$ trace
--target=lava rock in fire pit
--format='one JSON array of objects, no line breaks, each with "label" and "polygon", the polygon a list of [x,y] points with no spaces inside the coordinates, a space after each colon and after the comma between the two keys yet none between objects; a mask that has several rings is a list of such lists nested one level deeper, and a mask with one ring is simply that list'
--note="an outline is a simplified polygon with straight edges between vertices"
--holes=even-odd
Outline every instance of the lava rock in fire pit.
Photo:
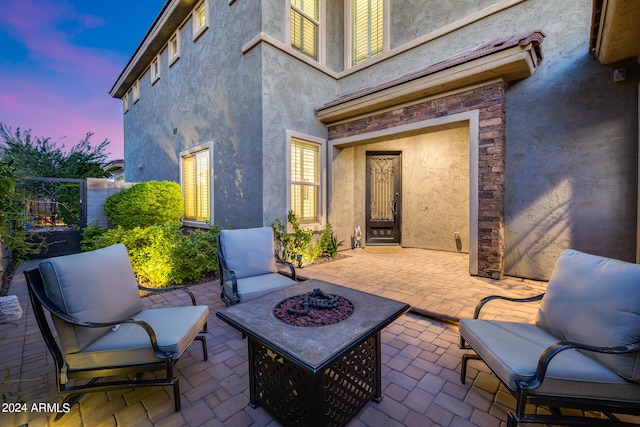
[{"label": "lava rock in fire pit", "polygon": [[294,296],[283,301],[275,308],[274,313],[277,318],[288,325],[307,327],[323,326],[337,323],[349,317],[353,312],[353,306],[350,301],[336,294],[327,294],[318,289],[314,289],[313,291],[303,295]]}]

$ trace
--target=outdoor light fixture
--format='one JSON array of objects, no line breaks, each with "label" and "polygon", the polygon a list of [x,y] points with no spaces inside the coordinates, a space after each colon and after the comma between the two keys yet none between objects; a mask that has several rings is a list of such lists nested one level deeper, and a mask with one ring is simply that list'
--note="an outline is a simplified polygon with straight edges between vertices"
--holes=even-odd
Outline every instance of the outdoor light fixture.
[{"label": "outdoor light fixture", "polygon": [[618,69],[615,69],[613,74],[613,78],[614,82],[620,82],[625,80],[626,78],[627,72],[626,68],[622,68]]}]

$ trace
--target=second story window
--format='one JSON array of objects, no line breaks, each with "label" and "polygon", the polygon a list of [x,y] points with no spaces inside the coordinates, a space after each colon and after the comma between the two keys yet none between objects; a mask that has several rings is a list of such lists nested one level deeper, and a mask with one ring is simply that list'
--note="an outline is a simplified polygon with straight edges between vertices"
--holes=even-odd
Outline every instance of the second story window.
[{"label": "second story window", "polygon": [[291,30],[291,46],[295,49],[318,61],[319,30],[320,26],[319,15],[319,0],[291,0],[290,22]]},{"label": "second story window", "polygon": [[179,32],[177,32],[169,41],[168,45],[168,49],[169,55],[168,54],[169,65],[172,65],[180,56],[180,51]]},{"label": "second story window", "polygon": [[353,66],[382,53],[384,48],[384,0],[351,0],[351,33],[352,45],[351,60]]},{"label": "second story window", "polygon": [[132,88],[133,96],[133,102],[136,103],[140,98],[140,89],[139,80],[136,80],[133,84]]},{"label": "second story window", "polygon": [[194,41],[208,28],[209,22],[208,4],[208,0],[204,0],[196,6],[193,12],[193,37]]},{"label": "second story window", "polygon": [[152,61],[151,66],[151,81],[153,85],[160,77],[160,66],[159,57],[157,57]]}]

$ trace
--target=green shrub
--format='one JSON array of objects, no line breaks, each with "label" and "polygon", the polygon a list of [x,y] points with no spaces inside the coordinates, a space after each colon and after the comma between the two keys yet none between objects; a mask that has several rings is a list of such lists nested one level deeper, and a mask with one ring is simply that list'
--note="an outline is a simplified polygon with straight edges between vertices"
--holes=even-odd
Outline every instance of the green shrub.
[{"label": "green shrub", "polygon": [[215,244],[215,235],[219,233],[220,229],[217,224],[211,225],[209,230],[196,230],[190,233],[183,233],[178,225],[171,223],[126,229],[121,226],[106,230],[99,227],[94,223],[83,230],[82,250],[92,250],[118,243],[124,244],[127,248],[131,263],[138,282],[143,286],[152,287],[163,287],[190,282],[198,282],[217,274],[217,252]]},{"label": "green shrub", "polygon": [[216,235],[220,233],[221,229],[217,224],[208,224],[210,229],[196,229],[187,234],[183,234],[184,238],[180,239],[172,251],[173,269],[173,279],[175,283],[192,282],[196,282],[218,274],[216,239]]},{"label": "green shrub", "polygon": [[274,232],[274,239],[276,247],[276,251],[279,257],[284,261],[291,262],[291,260],[295,258],[295,254],[292,253],[292,246],[293,236],[287,233],[287,230],[281,219],[277,218],[274,223],[270,224]]},{"label": "green shrub", "polygon": [[104,235],[107,231],[107,229],[100,227],[97,220],[94,220],[87,225],[82,231],[82,239],[80,244],[81,250],[85,252],[97,249],[103,247],[102,240],[104,239]]},{"label": "green shrub", "polygon": [[327,222],[327,223],[323,231],[321,232],[320,237],[319,245],[322,249],[322,253],[334,257],[336,256],[339,248],[343,243],[343,241],[338,241],[333,231],[331,223]]},{"label": "green shrub", "polygon": [[167,181],[149,181],[139,183],[110,196],[105,200],[104,210],[112,227],[121,227],[125,229],[132,229],[138,227],[148,227],[154,225],[162,225],[166,223],[181,225],[181,220],[183,213],[183,199],[179,183]]},{"label": "green shrub", "polygon": [[300,267],[304,264],[310,264],[323,253],[323,249],[319,242],[314,241],[314,234],[312,229],[303,229],[300,225],[298,220],[292,209],[288,213],[288,222],[291,226],[293,233],[287,233],[286,228],[280,219],[276,219],[271,225],[274,231],[274,239],[279,247],[279,255],[283,260],[295,263]]}]

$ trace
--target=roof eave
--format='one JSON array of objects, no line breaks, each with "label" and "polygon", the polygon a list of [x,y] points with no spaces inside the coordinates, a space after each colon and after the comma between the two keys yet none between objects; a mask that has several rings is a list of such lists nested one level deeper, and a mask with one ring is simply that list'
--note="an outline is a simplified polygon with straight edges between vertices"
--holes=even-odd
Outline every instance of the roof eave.
[{"label": "roof eave", "polygon": [[454,91],[486,82],[502,79],[506,84],[529,77],[535,73],[541,56],[539,41],[532,41],[523,45],[518,45],[448,68],[414,79],[401,82],[393,86],[378,90],[373,89],[359,97],[352,99],[347,99],[343,102],[334,102],[316,109],[317,118],[324,123],[333,123],[360,115],[411,102],[442,93]]},{"label": "roof eave", "polygon": [[167,43],[169,39],[182,24],[190,14],[197,0],[167,0],[163,7],[134,53],[112,87],[108,94],[115,98],[122,98],[140,76],[149,66],[151,62],[158,54]]}]

